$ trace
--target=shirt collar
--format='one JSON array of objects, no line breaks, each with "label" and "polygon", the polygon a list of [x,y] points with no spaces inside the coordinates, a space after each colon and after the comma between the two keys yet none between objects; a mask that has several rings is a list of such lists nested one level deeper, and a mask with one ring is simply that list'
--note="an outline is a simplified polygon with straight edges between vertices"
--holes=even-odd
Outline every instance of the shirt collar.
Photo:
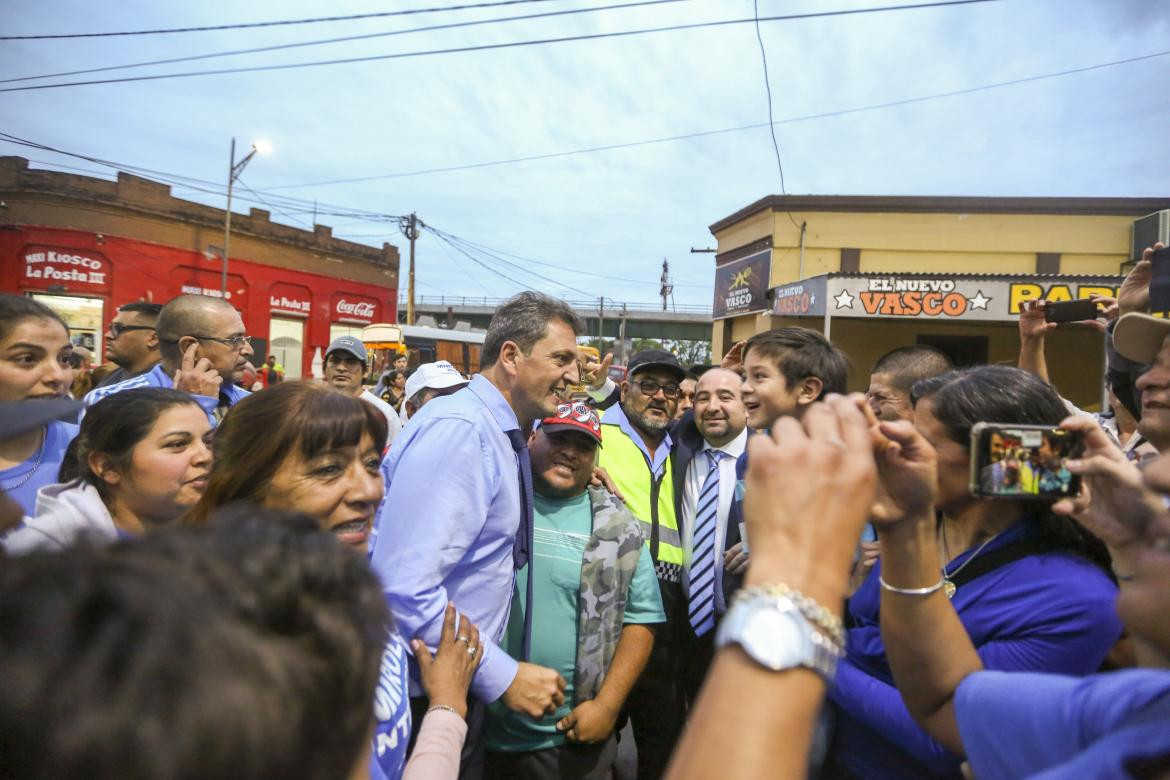
[{"label": "shirt collar", "polygon": [[722,446],[717,448],[712,446],[704,440],[704,444],[700,452],[717,449],[729,455],[734,459],[738,459],[742,455],[746,448],[746,443],[748,435],[748,430],[746,427],[736,437]]},{"label": "shirt collar", "polygon": [[629,420],[620,404],[616,404],[605,411],[604,422],[615,424],[627,435],[642,452],[651,466],[653,473],[657,473],[673,448],[673,442],[669,432],[666,433],[662,442],[655,450],[655,455],[652,459],[640,433]]},{"label": "shirt collar", "polygon": [[519,430],[518,419],[514,411],[497,387],[481,374],[475,374],[466,387],[475,394],[488,410],[502,431]]}]

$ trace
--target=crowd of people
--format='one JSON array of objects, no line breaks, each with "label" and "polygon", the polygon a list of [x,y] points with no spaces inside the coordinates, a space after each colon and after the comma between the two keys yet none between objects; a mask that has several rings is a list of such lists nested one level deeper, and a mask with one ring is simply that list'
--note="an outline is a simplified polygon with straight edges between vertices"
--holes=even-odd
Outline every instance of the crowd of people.
[{"label": "crowd of people", "polygon": [[446,363],[375,365],[360,339],[343,335],[326,348],[323,380],[289,380],[272,355],[252,369],[253,348],[241,315],[223,299],[196,295],[121,306],[104,336],[113,373],[87,369],[62,318],[31,298],[0,294],[0,778],[436,778],[783,777],[844,778],[1170,777],[1170,333],[1170,321],[1149,316],[1150,249],[1094,322],[1074,324],[1087,343],[1106,338],[1111,407],[1092,414],[1073,407],[1048,380],[1042,302],[1021,312],[1019,364],[953,367],[944,353],[918,344],[893,349],[871,368],[866,393],[847,394],[850,360],[816,330],[786,326],[751,336],[711,366],[687,366],[661,348],[635,352],[616,381],[610,363],[578,350],[583,325],[568,304],[536,292],[521,293],[496,309],[473,377]]}]

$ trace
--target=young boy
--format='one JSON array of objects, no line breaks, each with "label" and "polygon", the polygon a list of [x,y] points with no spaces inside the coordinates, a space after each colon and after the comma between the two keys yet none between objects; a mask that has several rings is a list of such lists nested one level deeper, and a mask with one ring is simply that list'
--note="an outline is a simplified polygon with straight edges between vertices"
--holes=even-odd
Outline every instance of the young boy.
[{"label": "young boy", "polygon": [[786,327],[757,334],[744,343],[741,355],[744,377],[742,396],[747,412],[747,425],[756,430],[766,430],[779,418],[785,416],[801,417],[807,408],[828,393],[846,393],[848,363],[843,353],[816,331],[799,327]]}]

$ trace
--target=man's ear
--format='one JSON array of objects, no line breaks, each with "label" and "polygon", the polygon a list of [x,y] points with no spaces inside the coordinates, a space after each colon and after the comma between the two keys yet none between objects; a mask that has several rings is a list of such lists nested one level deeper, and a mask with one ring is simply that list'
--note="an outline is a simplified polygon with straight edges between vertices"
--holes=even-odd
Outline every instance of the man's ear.
[{"label": "man's ear", "polygon": [[501,347],[498,360],[509,374],[514,375],[518,373],[517,362],[522,353],[521,349],[517,343],[513,341],[505,341]]},{"label": "man's ear", "polygon": [[192,343],[198,344],[198,339],[191,336],[183,336],[178,339],[177,344],[180,354],[180,356],[184,355],[190,347]]},{"label": "man's ear", "polygon": [[94,452],[88,455],[87,462],[87,466],[91,472],[108,485],[116,485],[120,483],[121,479],[121,475],[113,466],[107,454]]},{"label": "man's ear", "polygon": [[630,392],[630,384],[629,380],[623,380],[620,385],[620,402],[623,403],[627,400],[628,393]]},{"label": "man's ear", "polygon": [[820,378],[811,376],[803,379],[798,386],[797,401],[798,405],[810,405],[815,402],[820,398],[824,388],[823,382]]},{"label": "man's ear", "polygon": [[152,331],[148,334],[146,345],[149,350],[156,351],[159,349],[159,339],[156,331]]}]

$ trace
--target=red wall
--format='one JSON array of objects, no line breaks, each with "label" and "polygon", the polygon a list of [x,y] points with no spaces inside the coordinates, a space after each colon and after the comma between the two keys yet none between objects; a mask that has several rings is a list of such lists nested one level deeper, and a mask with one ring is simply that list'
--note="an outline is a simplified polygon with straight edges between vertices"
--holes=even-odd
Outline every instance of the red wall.
[{"label": "red wall", "polygon": [[[201,292],[219,296],[221,271],[218,256],[209,260],[201,253],[105,234],[29,226],[0,226],[0,291],[16,293],[45,292],[104,299],[104,322],[111,321],[118,306],[137,299],[163,303],[184,292]],[[338,279],[319,274],[258,264],[232,257],[228,265],[228,298],[241,313],[250,335],[270,341],[269,329],[271,315],[307,320],[302,374],[310,377],[310,364],[315,350],[327,348],[331,322],[358,325],[396,321],[397,289]]]}]

